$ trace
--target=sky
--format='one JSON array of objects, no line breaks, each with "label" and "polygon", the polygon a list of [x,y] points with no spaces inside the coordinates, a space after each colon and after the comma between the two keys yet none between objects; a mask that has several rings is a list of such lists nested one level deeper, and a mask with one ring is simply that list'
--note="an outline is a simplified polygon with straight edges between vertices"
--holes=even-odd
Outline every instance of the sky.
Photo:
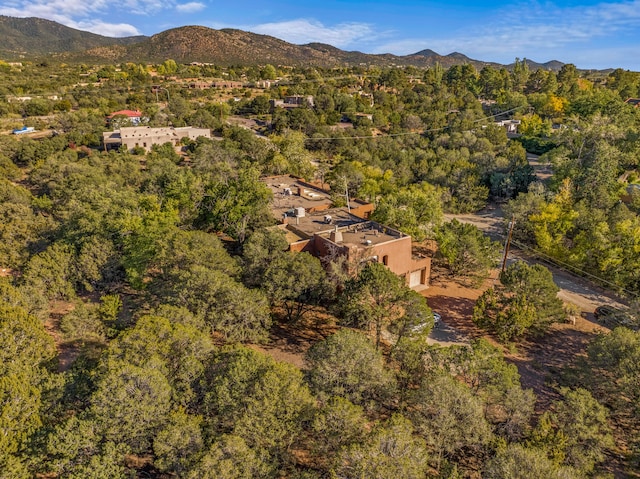
[{"label": "sky", "polygon": [[451,0],[444,2],[421,0],[376,0],[372,1],[340,0],[307,1],[303,0],[242,0],[238,2],[222,0],[0,0],[0,15],[45,18],[78,29],[114,37],[155,34],[171,28],[188,25],[201,25],[217,29],[234,28],[273,36],[295,44],[323,42],[345,50],[355,50],[367,53],[391,53],[404,56],[427,48],[443,55],[460,52],[474,59],[508,64],[519,58],[527,58],[539,62],[557,60],[587,69],[619,68],[640,71],[640,0],[525,1],[513,0],[508,2]]}]

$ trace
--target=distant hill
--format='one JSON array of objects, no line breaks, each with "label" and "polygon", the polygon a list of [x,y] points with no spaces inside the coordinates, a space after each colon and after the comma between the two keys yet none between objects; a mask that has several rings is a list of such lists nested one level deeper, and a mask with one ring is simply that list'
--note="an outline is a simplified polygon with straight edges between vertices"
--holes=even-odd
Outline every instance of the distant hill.
[{"label": "distant hill", "polygon": [[266,64],[298,66],[306,65],[327,67],[366,64],[387,65],[413,63],[392,55],[372,55],[359,52],[347,52],[326,44],[314,43],[303,45],[295,45],[273,37],[234,29],[217,30],[201,26],[186,26],[165,31],[125,48],[118,46],[111,49],[102,47],[94,48],[80,54],[88,60],[118,59],[122,61],[134,61],[161,62],[169,58],[181,63],[196,62],[208,62],[223,65],[231,65],[235,64],[252,65]]},{"label": "distant hill", "polygon": [[[539,63],[526,58],[522,60],[525,61],[531,71],[534,71],[540,69],[544,70],[559,71],[565,63],[555,60],[550,61],[543,63]],[[511,68],[515,65],[512,63],[506,66],[506,68]]]},{"label": "distant hill", "polygon": [[216,30],[201,26],[186,26],[165,31],[124,48],[121,46],[93,48],[81,54],[89,60],[119,59],[121,61],[137,61],[160,62],[170,58],[182,63],[193,62],[210,62],[223,65],[240,64],[261,64],[270,63],[278,65],[314,65],[327,67],[336,66],[374,65],[387,66],[398,65],[403,66],[412,65],[420,67],[432,66],[437,62],[446,67],[456,64],[469,63],[480,69],[489,63],[471,59],[459,53],[442,56],[430,50],[424,50],[416,54],[404,56],[389,54],[368,54],[356,51],[345,51],[329,45],[320,43],[311,43],[303,45],[295,45],[273,37],[234,29]]},{"label": "distant hill", "polygon": [[0,56],[11,59],[23,56],[30,57],[67,52],[78,52],[94,47],[110,45],[126,45],[141,41],[146,38],[142,36],[119,38],[107,37],[71,28],[55,22],[38,18],[19,18],[0,16]]},{"label": "distant hill", "polygon": [[[216,30],[200,26],[186,26],[165,31],[128,47],[122,53],[122,60],[160,62],[170,58],[182,63],[195,62],[208,62],[225,65],[238,64],[278,64],[297,65],[305,63],[311,65],[330,65],[339,63],[333,52],[325,51],[307,46],[294,45],[273,37],[232,29]],[[104,54],[103,49],[91,49],[85,54],[99,57]]]},{"label": "distant hill", "polygon": [[[65,61],[102,62],[122,62],[127,61],[159,63],[169,58],[181,63],[205,62],[227,65],[263,65],[267,63],[293,66],[312,65],[324,67],[368,65],[429,67],[437,63],[447,68],[457,64],[470,64],[479,69],[487,65],[499,68],[503,65],[472,59],[458,52],[442,56],[429,48],[404,57],[391,54],[368,54],[356,51],[345,51],[330,45],[319,43],[295,45],[271,36],[233,29],[217,30],[201,26],[187,26],[171,29],[149,37],[142,36],[113,38],[73,29],[52,21],[36,18],[17,18],[0,16],[0,58],[9,59],[23,57],[27,58],[52,55]],[[563,64],[556,61],[540,64],[527,60],[532,70],[539,68],[558,70]]]},{"label": "distant hill", "polygon": [[402,58],[410,60],[412,64],[421,64],[424,66],[432,66],[437,63],[446,68],[460,64],[470,64],[479,70],[485,66],[500,67],[500,64],[472,59],[458,52],[454,52],[447,55],[442,55],[430,49],[426,49]]}]

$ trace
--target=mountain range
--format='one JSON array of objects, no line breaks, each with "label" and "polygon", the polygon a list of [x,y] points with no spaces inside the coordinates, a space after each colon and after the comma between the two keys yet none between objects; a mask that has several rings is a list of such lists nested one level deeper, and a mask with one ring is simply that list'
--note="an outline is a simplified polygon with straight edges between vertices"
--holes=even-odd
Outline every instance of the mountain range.
[{"label": "mountain range", "polygon": [[[276,65],[333,67],[366,65],[429,67],[437,63],[446,68],[459,64],[470,64],[479,69],[487,65],[499,67],[504,65],[472,59],[458,52],[442,55],[428,49],[409,55],[401,56],[390,54],[370,54],[354,51],[345,51],[327,44],[317,43],[295,45],[271,36],[233,29],[217,30],[201,26],[185,26],[164,31],[150,37],[140,36],[113,38],[71,28],[55,22],[38,18],[19,18],[0,16],[0,36],[4,42],[0,46],[0,58],[7,60],[40,58],[45,56],[67,62],[115,63],[128,61],[158,63],[170,58],[180,63],[205,62],[223,65],[263,65],[269,63]],[[564,63],[554,61],[541,64],[527,60],[532,71],[539,68],[559,70]]]}]

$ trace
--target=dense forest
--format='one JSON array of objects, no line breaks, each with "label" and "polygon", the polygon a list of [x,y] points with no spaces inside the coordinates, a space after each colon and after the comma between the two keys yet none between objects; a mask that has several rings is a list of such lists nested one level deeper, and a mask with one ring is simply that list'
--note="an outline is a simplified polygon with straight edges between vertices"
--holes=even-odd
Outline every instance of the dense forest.
[{"label": "dense forest", "polygon": [[[379,262],[347,267],[337,258],[323,262],[307,253],[290,253],[270,214],[271,193],[260,177],[286,173],[331,185],[336,206],[344,203],[343,193],[375,203],[374,219],[438,247],[433,258],[454,277],[480,281],[497,262],[501,248],[470,225],[445,221],[444,213],[474,212],[499,201],[513,224],[513,242],[605,285],[633,302],[640,290],[640,109],[625,100],[640,97],[640,74],[626,71],[584,72],[565,64],[560,71],[531,70],[518,59],[511,70],[473,67],[309,69],[178,64],[169,59],[162,64],[80,65],[45,63],[0,64],[0,172],[0,478],[288,478],[292,479],[357,478],[594,478],[637,477],[640,461],[640,332],[623,326],[592,338],[585,351],[552,379],[556,399],[542,405],[532,390],[522,388],[517,366],[504,360],[503,349],[542,335],[568,315],[547,268],[515,262],[477,301],[473,319],[488,335],[465,346],[429,346],[425,340],[434,322],[427,301]],[[170,144],[105,152],[100,144],[107,114],[124,109],[141,110],[149,126],[195,126],[212,129],[215,139],[184,140],[178,151]],[[274,360],[259,347],[280,331],[301,335],[312,322],[331,325],[331,332],[307,349],[302,367]],[[242,82],[246,87],[189,89],[191,81],[216,78]],[[314,99],[295,109],[271,108],[270,102],[295,94]],[[529,151],[554,172],[548,180],[540,181],[526,159]],[[46,135],[9,135],[25,124]],[[518,135],[508,135],[500,120],[518,121]],[[237,126],[238,119],[252,120],[253,130]]]}]

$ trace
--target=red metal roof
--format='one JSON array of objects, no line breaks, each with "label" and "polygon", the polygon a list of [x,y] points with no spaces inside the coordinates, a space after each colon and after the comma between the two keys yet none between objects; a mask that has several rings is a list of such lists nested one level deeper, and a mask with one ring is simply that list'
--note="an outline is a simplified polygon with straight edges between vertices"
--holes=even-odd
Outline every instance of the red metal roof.
[{"label": "red metal roof", "polygon": [[121,115],[126,116],[130,118],[136,117],[140,117],[142,116],[142,112],[138,111],[128,110],[120,110],[109,115],[108,118],[112,118],[116,116]]}]

